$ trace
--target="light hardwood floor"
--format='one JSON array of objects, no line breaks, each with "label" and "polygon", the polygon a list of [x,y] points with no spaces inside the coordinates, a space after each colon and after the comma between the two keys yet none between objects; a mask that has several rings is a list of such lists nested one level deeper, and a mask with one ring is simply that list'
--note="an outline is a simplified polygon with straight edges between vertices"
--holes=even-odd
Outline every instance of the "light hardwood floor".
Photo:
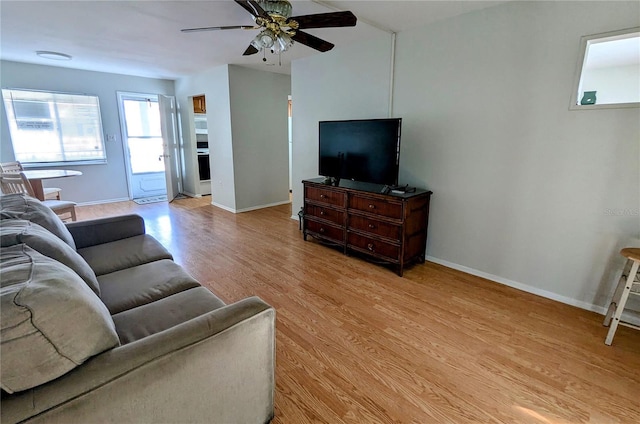
[{"label": "light hardwood floor", "polygon": [[390,269],[348,256],[312,241],[304,242],[296,221],[290,219],[291,207],[286,205],[236,215],[210,205],[210,197],[142,205],[128,202],[78,207],[79,220],[128,213],[139,213],[146,219],[147,231],[158,239],[192,275],[228,303],[256,294],[277,309],[276,417],[272,423],[467,423],[488,422],[511,423],[640,423],[640,331],[620,327],[611,348],[603,344],[606,333],[601,316],[431,263],[409,267],[401,279]]}]

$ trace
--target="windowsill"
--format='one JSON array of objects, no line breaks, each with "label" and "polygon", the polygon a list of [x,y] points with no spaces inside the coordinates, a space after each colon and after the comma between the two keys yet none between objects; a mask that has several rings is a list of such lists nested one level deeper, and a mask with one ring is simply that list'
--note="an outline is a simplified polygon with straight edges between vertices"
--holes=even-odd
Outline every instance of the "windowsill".
[{"label": "windowsill", "polygon": [[584,110],[605,109],[628,108],[640,108],[640,103],[619,103],[617,104],[614,103],[610,104],[600,104],[586,105],[574,104],[570,105],[569,110]]},{"label": "windowsill", "polygon": [[26,169],[31,168],[39,168],[62,167],[72,166],[95,165],[106,165],[108,161],[104,160],[100,160],[96,161],[84,161],[62,162],[47,162],[29,163],[21,162],[22,166]]}]

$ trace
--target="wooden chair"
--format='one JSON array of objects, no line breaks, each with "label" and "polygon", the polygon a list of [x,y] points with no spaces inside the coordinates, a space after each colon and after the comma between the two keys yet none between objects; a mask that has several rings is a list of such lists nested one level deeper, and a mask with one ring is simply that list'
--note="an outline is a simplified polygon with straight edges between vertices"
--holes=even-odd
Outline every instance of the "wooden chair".
[{"label": "wooden chair", "polygon": [[[0,163],[0,172],[7,173],[15,173],[22,172],[24,169],[19,161],[10,162]],[[51,187],[47,188],[43,188],[44,192],[45,198],[61,200],[61,188]]]},{"label": "wooden chair", "polygon": [[[23,172],[0,172],[0,188],[2,189],[2,193],[7,194],[19,193],[26,194],[35,198],[35,194],[31,185]],[[76,213],[75,209],[76,203],[68,201],[58,200],[45,200],[41,202],[51,209],[64,220],[66,214],[69,214],[72,221],[76,221]]]},{"label": "wooden chair", "polygon": [[605,345],[611,345],[616,331],[619,324],[640,330],[638,326],[621,321],[621,316],[629,295],[640,295],[640,276],[639,272],[640,264],[640,248],[626,248],[621,250],[621,255],[627,258],[625,265],[603,323],[606,326],[610,326],[609,331],[605,340]]}]

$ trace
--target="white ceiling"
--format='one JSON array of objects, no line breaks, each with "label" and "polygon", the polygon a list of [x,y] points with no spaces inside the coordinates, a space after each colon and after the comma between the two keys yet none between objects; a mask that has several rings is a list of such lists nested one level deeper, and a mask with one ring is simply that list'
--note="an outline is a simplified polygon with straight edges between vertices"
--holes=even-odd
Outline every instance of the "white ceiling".
[{"label": "white ceiling", "polygon": [[[262,62],[262,53],[245,57],[241,55],[256,34],[257,30],[239,30],[181,33],[180,29],[193,27],[235,25],[252,25],[253,21],[250,15],[232,0],[209,0],[67,1],[0,0],[0,58],[5,60],[158,78],[174,79],[224,64],[237,64],[276,72],[289,73],[291,60],[321,53],[298,43],[281,56],[282,66],[277,65],[278,57],[267,53],[268,64]],[[316,1],[292,1],[294,16],[330,12],[336,10],[350,10],[360,19],[356,27],[348,28],[313,29],[307,32],[340,46],[369,39],[379,34],[381,30],[401,31],[439,20],[502,3],[504,1],[375,1],[361,0],[320,2]],[[40,58],[34,53],[39,50],[60,52],[73,56],[72,61],[58,61]]]},{"label": "white ceiling", "polygon": [[591,69],[639,65],[640,63],[640,33],[634,33],[632,37],[626,38],[594,43],[588,46],[588,50],[586,68]]}]

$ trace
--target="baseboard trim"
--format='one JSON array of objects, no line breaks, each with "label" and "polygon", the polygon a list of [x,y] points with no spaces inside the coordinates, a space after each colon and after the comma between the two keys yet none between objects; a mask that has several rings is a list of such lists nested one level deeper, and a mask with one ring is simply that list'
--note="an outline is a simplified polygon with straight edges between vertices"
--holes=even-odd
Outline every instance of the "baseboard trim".
[{"label": "baseboard trim", "polygon": [[212,205],[233,213],[240,213],[247,212],[255,210],[278,206],[291,203],[290,200],[268,204],[256,206],[240,209],[234,209],[224,205],[222,205],[212,201]]},{"label": "baseboard trim", "polygon": [[211,204],[216,207],[220,208],[224,210],[235,214],[236,213],[237,213],[235,209],[231,208],[221,204],[212,201]]},{"label": "baseboard trim", "polygon": [[583,309],[595,312],[602,315],[606,314],[606,308],[586,302],[564,296],[545,290],[491,274],[461,265],[444,260],[431,256],[427,256],[427,260],[441,265],[495,282],[520,290],[546,298]]},{"label": "baseboard trim", "polygon": [[286,204],[290,204],[291,203],[290,199],[285,201],[277,202],[263,205],[255,206],[247,208],[239,209],[238,208],[237,213],[247,212],[260,209],[271,207],[278,206]]},{"label": "baseboard trim", "polygon": [[77,206],[87,206],[103,204],[122,202],[132,200],[127,197],[125,198],[119,198],[103,200],[94,201],[86,202],[81,202],[77,203]]}]

